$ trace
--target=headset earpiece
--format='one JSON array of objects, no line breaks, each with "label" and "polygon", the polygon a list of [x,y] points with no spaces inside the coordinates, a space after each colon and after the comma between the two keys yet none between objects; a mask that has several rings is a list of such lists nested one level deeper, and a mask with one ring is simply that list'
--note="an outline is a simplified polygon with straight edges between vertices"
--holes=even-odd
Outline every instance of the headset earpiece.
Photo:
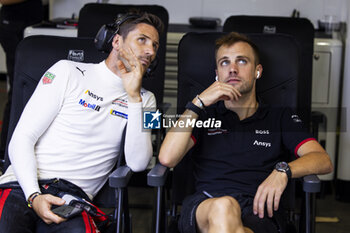
[{"label": "headset earpiece", "polygon": [[112,48],[111,41],[109,40],[113,39],[114,35],[115,35],[114,32],[115,31],[114,27],[110,24],[104,24],[99,30],[96,36],[95,37],[94,42],[95,46],[98,50],[103,52],[108,53],[110,52]]},{"label": "headset earpiece", "polygon": [[260,71],[257,71],[257,78],[256,76],[257,80],[260,76]]}]

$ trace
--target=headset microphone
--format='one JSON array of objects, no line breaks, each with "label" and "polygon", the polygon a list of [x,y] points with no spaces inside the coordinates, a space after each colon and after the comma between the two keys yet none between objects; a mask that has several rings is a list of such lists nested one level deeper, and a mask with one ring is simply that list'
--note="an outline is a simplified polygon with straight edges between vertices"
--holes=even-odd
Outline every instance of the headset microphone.
[{"label": "headset microphone", "polygon": [[158,57],[156,56],[147,69],[146,72],[144,76],[145,78],[149,78],[152,77],[155,70],[158,65]]}]

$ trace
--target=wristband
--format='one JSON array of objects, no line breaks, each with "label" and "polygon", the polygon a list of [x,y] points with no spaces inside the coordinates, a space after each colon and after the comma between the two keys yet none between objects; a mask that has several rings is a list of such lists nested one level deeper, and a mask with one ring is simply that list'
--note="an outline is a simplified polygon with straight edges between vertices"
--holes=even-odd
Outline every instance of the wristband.
[{"label": "wristband", "polygon": [[39,192],[35,192],[29,196],[28,201],[28,207],[31,208],[32,208],[34,199],[38,196],[42,194]]},{"label": "wristband", "polygon": [[199,114],[204,110],[202,109],[196,105],[194,104],[190,101],[186,104],[185,108],[190,110],[197,114],[197,115],[201,115]]},{"label": "wristband", "polygon": [[204,109],[206,107],[203,102],[200,98],[199,95],[196,95],[197,100],[200,102],[200,106],[198,106],[202,109]]}]

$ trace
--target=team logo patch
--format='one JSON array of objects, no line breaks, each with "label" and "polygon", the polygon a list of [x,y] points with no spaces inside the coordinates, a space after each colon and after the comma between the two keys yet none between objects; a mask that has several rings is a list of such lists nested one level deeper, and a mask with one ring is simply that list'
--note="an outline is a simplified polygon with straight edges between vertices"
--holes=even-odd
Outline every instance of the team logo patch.
[{"label": "team logo patch", "polygon": [[253,145],[258,146],[265,147],[268,148],[266,147],[271,147],[271,142],[262,142],[255,140],[253,143]]},{"label": "team logo patch", "polygon": [[50,72],[46,72],[44,75],[43,80],[43,84],[51,84],[56,75],[55,75]]},{"label": "team logo patch", "polygon": [[276,26],[272,25],[265,25],[263,29],[263,33],[270,34],[275,34],[276,32]]},{"label": "team logo patch", "polygon": [[99,96],[95,94],[89,90],[86,90],[84,94],[87,94],[98,101],[103,101],[103,97]]},{"label": "team logo patch", "polygon": [[84,51],[82,50],[69,50],[69,52],[67,58],[68,60],[77,61],[75,62],[80,62],[84,61]]},{"label": "team logo patch", "polygon": [[266,135],[270,134],[269,130],[257,130],[256,128],[255,133],[256,134],[262,135]]},{"label": "team logo patch", "polygon": [[121,117],[125,119],[128,119],[128,115],[124,113],[111,109],[110,114],[116,116]]},{"label": "team logo patch", "polygon": [[75,68],[81,72],[84,77],[85,75],[84,74],[86,70],[82,70],[78,67]]},{"label": "team logo patch", "polygon": [[207,134],[208,135],[210,136],[217,135],[225,133],[227,133],[227,130],[225,129],[216,128],[212,129],[208,129]]},{"label": "team logo patch", "polygon": [[158,109],[156,112],[152,111],[145,111],[143,115],[143,128],[146,129],[160,129],[161,125],[161,114]]},{"label": "team logo patch", "polygon": [[125,108],[128,108],[128,104],[127,100],[116,98],[118,99],[116,99],[111,103],[117,105],[118,105]]},{"label": "team logo patch", "polygon": [[80,99],[79,104],[86,108],[89,108],[96,111],[100,111],[100,107],[101,108],[99,105],[93,104],[86,102],[86,100]]}]

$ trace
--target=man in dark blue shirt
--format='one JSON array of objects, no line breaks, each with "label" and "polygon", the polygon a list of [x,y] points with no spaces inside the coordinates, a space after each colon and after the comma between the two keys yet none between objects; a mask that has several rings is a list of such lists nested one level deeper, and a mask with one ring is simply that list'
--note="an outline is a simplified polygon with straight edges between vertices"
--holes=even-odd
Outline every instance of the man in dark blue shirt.
[{"label": "man in dark blue shirt", "polygon": [[[261,77],[263,69],[259,59],[259,53],[257,47],[246,37],[237,33],[230,33],[217,40],[215,53],[217,70],[217,80],[210,86],[186,105],[186,110],[178,121],[205,121],[211,118],[221,122],[221,127],[205,128],[200,123],[186,131],[172,128],[165,138],[160,151],[159,159],[162,164],[169,167],[174,167],[191,148],[194,165],[194,172],[196,183],[196,193],[185,199],[179,223],[180,231],[184,233],[201,232],[218,232],[222,233],[235,232],[277,232],[279,223],[279,205],[281,196],[290,178],[296,178],[311,174],[323,174],[332,171],[332,165],[328,155],[316,140],[302,127],[302,123],[298,116],[287,108],[272,108],[256,100],[256,80]],[[286,152],[293,153],[298,158],[288,164],[283,156]],[[205,106],[206,113],[202,114]]]}]

